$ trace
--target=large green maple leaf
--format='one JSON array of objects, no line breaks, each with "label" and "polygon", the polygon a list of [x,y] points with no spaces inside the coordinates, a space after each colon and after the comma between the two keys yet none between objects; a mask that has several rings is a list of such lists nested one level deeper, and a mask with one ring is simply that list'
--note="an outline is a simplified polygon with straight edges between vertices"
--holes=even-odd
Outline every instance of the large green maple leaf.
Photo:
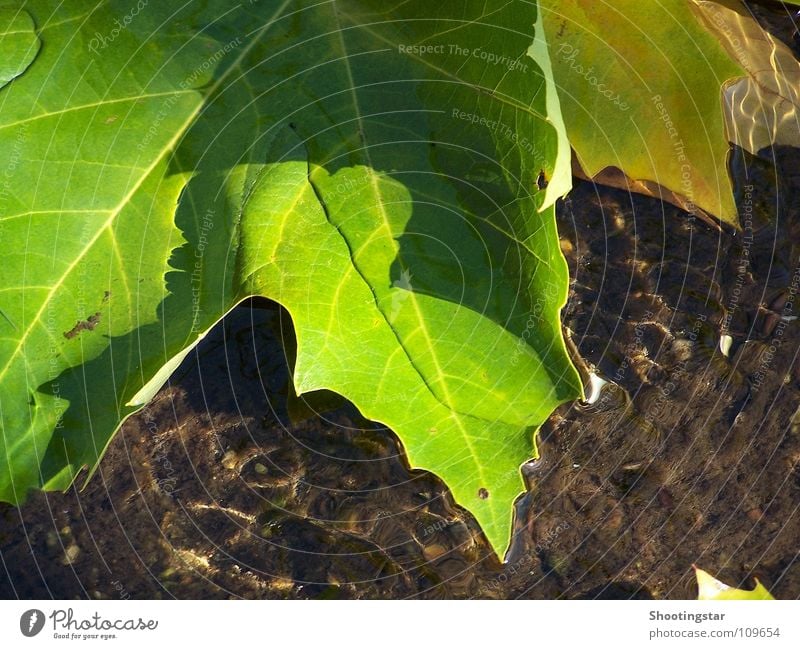
[{"label": "large green maple leaf", "polygon": [[94,467],[121,421],[146,403],[183,357],[224,314],[249,295],[266,295],[287,307],[299,341],[294,380],[299,393],[325,388],[345,395],[365,414],[397,431],[412,466],[431,470],[444,479],[458,502],[474,514],[498,553],[509,541],[513,501],[523,488],[519,465],[535,453],[534,432],[557,404],[581,394],[581,385],[564,347],[558,317],[566,298],[567,270],[558,245],[552,203],[569,188],[569,157],[535,5],[517,0],[496,8],[469,0],[438,5],[414,0],[393,5],[365,0],[325,2],[145,3],[34,0],[23,5],[35,22],[42,49],[26,71],[0,91],[0,168],[12,167],[0,221],[4,258],[0,270],[0,498],[19,503],[30,488],[66,489],[83,466]]}]

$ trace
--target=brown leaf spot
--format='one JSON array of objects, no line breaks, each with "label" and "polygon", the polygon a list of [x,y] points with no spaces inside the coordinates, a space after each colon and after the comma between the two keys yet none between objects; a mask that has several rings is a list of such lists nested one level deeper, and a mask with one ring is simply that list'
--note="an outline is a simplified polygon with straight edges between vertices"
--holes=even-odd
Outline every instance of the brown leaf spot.
[{"label": "brown leaf spot", "polygon": [[97,325],[100,321],[101,313],[97,312],[85,320],[76,322],[75,326],[70,330],[63,334],[65,338],[70,339],[74,338],[81,332],[85,330],[90,331],[94,330]]},{"label": "brown leaf spot", "polygon": [[544,170],[540,170],[539,174],[537,178],[537,186],[539,190],[546,189],[548,185],[548,181]]}]

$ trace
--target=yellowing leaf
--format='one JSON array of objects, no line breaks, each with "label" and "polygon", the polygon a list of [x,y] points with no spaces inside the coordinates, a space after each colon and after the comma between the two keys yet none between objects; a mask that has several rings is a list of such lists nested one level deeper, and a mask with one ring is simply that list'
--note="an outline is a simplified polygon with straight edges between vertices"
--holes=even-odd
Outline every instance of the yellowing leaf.
[{"label": "yellowing leaf", "polygon": [[731,587],[718,580],[705,571],[695,566],[694,567],[698,584],[698,600],[714,600],[718,601],[727,600],[774,600],[774,598],[760,582],[755,578],[756,587],[750,591]]},{"label": "yellowing leaf", "polygon": [[[744,70],[732,61],[718,41],[697,21],[687,0],[666,3],[619,0],[611,3],[591,0],[542,0],[541,4],[554,73],[569,138],[584,174],[610,183],[668,199],[695,213],[713,215],[728,223],[738,224],[727,165],[729,147],[722,107],[722,87],[727,81],[744,75]],[[627,180],[612,169],[623,170]]]}]

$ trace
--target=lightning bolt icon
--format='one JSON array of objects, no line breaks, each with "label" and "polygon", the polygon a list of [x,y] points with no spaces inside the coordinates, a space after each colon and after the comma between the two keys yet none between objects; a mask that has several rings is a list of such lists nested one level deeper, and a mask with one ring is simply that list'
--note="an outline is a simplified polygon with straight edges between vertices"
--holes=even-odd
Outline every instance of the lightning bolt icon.
[{"label": "lightning bolt icon", "polygon": [[38,619],[38,615],[35,611],[31,613],[29,621],[29,632],[32,631]]}]

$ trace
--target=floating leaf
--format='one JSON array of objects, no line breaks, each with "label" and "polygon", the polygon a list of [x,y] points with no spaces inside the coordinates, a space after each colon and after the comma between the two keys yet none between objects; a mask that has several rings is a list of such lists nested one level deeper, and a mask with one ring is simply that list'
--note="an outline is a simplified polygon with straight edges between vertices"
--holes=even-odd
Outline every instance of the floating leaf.
[{"label": "floating leaf", "polygon": [[0,164],[6,164],[13,141],[20,141],[13,196],[0,218],[0,233],[9,250],[0,269],[0,306],[9,319],[0,323],[1,498],[18,503],[30,487],[64,489],[83,466],[95,466],[118,425],[152,396],[186,354],[225,313],[249,295],[264,295],[282,303],[291,314],[297,334],[296,392],[332,389],[399,434],[412,466],[432,470],[446,481],[457,502],[471,510],[499,554],[509,542],[513,501],[523,488],[519,465],[535,453],[534,432],[557,404],[582,394],[579,378],[567,355],[558,322],[569,280],[556,233],[553,202],[570,187],[569,154],[533,4],[519,0],[494,9],[473,0],[438,5],[414,0],[391,8],[376,0],[313,2],[189,3],[181,9],[154,2],[134,15],[126,2],[86,3],[28,2],[46,47],[24,75],[4,90],[0,109]]},{"label": "floating leaf", "polygon": [[774,598],[760,582],[757,578],[755,579],[756,585],[754,589],[750,591],[731,587],[718,580],[705,571],[695,566],[695,571],[698,584],[698,600],[774,600]]},{"label": "floating leaf", "polygon": [[713,215],[730,224],[738,223],[727,167],[729,147],[722,107],[722,87],[731,79],[743,76],[744,71],[734,63],[719,43],[695,18],[688,0],[666,3],[643,3],[638,0],[621,0],[613,3],[584,0],[545,0],[541,2],[548,44],[568,135],[584,175],[612,184],[670,200],[693,213]]}]

